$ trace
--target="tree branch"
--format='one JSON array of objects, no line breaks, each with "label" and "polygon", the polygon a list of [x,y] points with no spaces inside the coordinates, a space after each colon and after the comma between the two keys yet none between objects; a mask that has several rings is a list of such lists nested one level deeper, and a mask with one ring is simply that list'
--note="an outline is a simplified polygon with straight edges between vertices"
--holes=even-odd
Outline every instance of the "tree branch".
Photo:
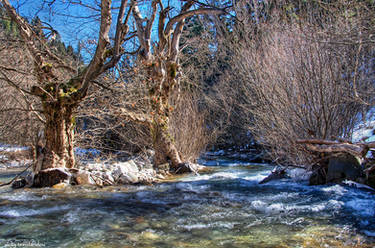
[{"label": "tree branch", "polygon": [[111,0],[101,0],[101,20],[99,34],[99,39],[97,47],[94,56],[86,70],[82,80],[82,86],[78,91],[79,97],[83,97],[86,93],[91,81],[95,79],[99,75],[103,72],[103,67],[105,60],[105,54],[106,48],[110,43],[109,39],[109,35],[110,27],[112,22],[111,11]]}]

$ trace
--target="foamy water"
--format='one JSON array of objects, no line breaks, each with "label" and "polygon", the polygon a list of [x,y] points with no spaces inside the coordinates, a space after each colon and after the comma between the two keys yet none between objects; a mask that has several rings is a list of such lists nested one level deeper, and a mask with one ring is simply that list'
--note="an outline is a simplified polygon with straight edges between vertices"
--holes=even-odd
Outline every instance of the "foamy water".
[{"label": "foamy water", "polygon": [[343,185],[308,186],[304,171],[292,169],[289,173],[291,178],[259,184],[271,171],[274,167],[222,160],[210,173],[197,176],[186,176],[178,181],[149,186],[116,187],[103,189],[77,187],[63,191],[47,189],[26,191],[20,190],[16,191],[0,189],[0,242],[12,239],[36,239],[50,247],[80,247],[100,245],[104,247],[222,247],[300,247],[314,240],[319,240],[319,245],[326,247],[350,247],[357,243],[369,245],[373,244],[375,233],[375,196],[369,192]]}]

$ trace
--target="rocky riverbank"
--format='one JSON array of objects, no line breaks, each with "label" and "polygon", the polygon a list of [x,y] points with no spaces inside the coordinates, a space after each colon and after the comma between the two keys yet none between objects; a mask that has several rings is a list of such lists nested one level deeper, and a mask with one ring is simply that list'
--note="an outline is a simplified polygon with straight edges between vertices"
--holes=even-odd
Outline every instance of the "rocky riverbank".
[{"label": "rocky riverbank", "polygon": [[117,185],[140,184],[150,184],[159,182],[163,180],[167,180],[173,174],[178,174],[190,172],[197,172],[202,170],[206,167],[197,164],[189,163],[182,164],[178,171],[172,171],[169,164],[164,164],[155,168],[152,163],[152,153],[148,156],[136,156],[124,162],[114,161],[108,162],[95,162],[91,160],[81,161],[76,168],[54,168],[43,170],[35,175],[31,172],[24,176],[14,181],[12,185],[13,188],[32,187],[44,187],[63,188],[69,185],[94,185],[99,187]]}]

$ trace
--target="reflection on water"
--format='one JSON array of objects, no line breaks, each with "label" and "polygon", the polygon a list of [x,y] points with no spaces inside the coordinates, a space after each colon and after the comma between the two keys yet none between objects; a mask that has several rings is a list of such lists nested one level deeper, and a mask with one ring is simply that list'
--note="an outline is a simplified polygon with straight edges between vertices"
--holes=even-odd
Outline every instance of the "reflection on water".
[{"label": "reflection on water", "polygon": [[32,240],[48,247],[228,247],[373,247],[375,232],[375,196],[369,193],[339,185],[331,185],[308,187],[305,181],[301,181],[301,172],[294,171],[295,177],[262,185],[257,184],[271,171],[272,167],[265,165],[241,164],[231,161],[215,161],[220,163],[211,174],[184,177],[175,182],[170,182],[152,186],[110,187],[98,190],[94,188],[76,187],[64,190],[40,189],[26,189],[13,191],[9,188],[1,189],[0,200],[0,247],[15,242],[28,242]]}]

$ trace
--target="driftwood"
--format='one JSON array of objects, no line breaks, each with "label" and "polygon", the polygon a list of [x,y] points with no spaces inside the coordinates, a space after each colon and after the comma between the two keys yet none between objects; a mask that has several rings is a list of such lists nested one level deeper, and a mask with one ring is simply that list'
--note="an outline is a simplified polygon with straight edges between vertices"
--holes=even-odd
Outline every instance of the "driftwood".
[{"label": "driftwood", "polygon": [[298,144],[306,144],[306,148],[311,151],[325,153],[335,153],[342,152],[351,154],[358,157],[363,158],[365,157],[370,148],[375,148],[375,144],[374,142],[368,143],[352,143],[332,141],[327,140],[309,139],[303,139],[295,141]]},{"label": "driftwood", "polygon": [[273,180],[276,180],[281,179],[286,177],[286,168],[284,168],[276,167],[271,173],[270,175],[265,178],[261,181],[260,180],[259,184],[263,184]]},{"label": "driftwood", "polygon": [[13,179],[6,183],[0,184],[0,188],[1,187],[12,184],[12,183],[18,179],[22,174],[32,166],[32,163],[30,164],[22,171],[16,175]]}]

